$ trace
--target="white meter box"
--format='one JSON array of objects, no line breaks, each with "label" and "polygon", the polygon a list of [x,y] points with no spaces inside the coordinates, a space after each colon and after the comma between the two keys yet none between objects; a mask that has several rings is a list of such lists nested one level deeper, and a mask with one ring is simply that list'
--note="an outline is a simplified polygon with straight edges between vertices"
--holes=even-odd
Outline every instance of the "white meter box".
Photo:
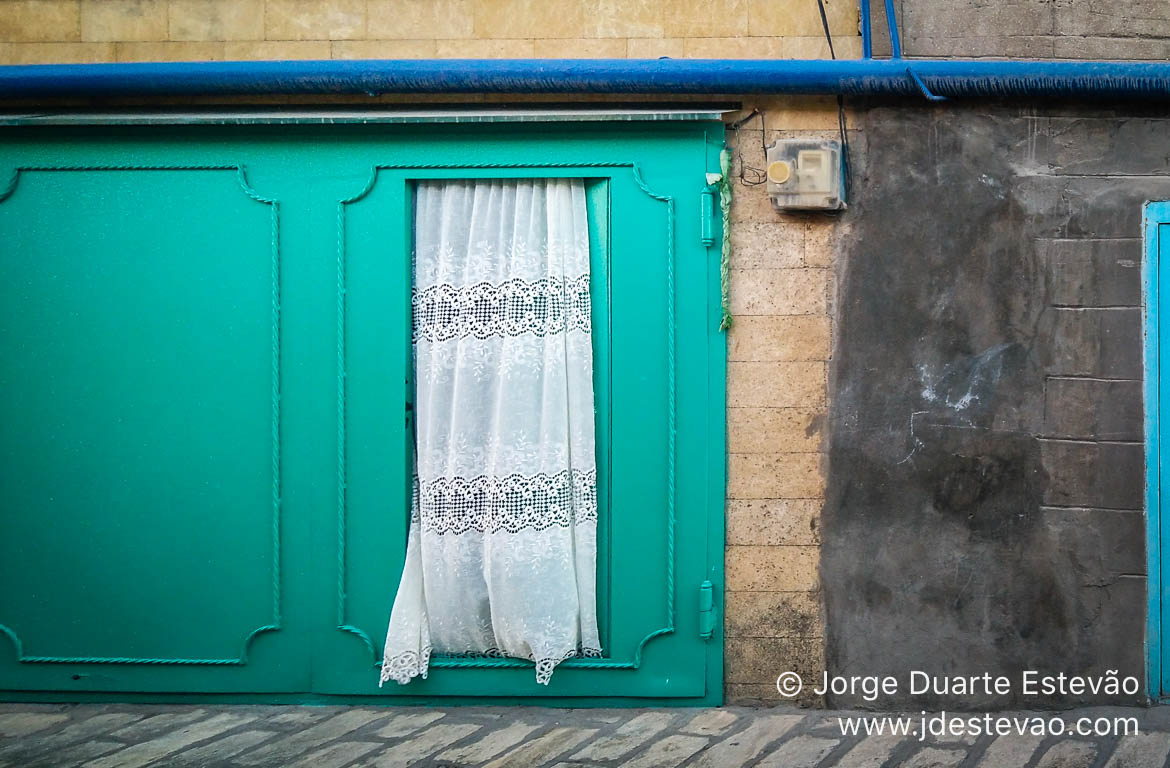
[{"label": "white meter box", "polygon": [[767,190],[776,211],[801,210],[815,210],[834,211],[846,208],[842,192],[841,146],[838,141],[779,139],[767,147]]}]

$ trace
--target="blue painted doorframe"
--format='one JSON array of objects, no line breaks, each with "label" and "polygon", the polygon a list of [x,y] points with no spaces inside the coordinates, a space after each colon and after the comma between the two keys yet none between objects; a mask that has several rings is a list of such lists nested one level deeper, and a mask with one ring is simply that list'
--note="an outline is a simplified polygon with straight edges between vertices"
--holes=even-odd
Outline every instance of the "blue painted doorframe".
[{"label": "blue painted doorframe", "polygon": [[1170,409],[1170,387],[1162,389],[1160,379],[1160,338],[1170,338],[1170,316],[1159,312],[1160,295],[1170,294],[1170,270],[1160,270],[1162,261],[1170,263],[1170,202],[1147,202],[1143,216],[1144,248],[1143,271],[1144,321],[1144,393],[1146,446],[1147,582],[1148,615],[1147,628],[1148,692],[1152,700],[1161,700],[1170,689],[1170,659],[1165,658],[1170,647],[1163,639],[1163,616],[1170,614],[1170,587],[1167,583],[1167,574],[1161,567],[1161,553],[1170,533],[1163,525],[1161,510],[1162,461],[1161,452],[1164,431],[1167,427],[1160,418],[1161,411]]}]

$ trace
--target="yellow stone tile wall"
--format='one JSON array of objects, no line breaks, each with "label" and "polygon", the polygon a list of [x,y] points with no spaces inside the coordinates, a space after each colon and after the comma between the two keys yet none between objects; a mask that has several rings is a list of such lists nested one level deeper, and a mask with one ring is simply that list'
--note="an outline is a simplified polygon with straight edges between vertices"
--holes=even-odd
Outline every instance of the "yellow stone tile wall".
[{"label": "yellow stone tile wall", "polygon": [[[661,56],[715,58],[816,58],[829,56],[815,0],[724,0],[714,4],[701,0],[0,0],[0,63],[290,59],[504,57],[656,58]],[[859,56],[856,0],[824,0],[839,57]]]},{"label": "yellow stone tile wall", "polygon": [[[735,322],[729,341],[728,402],[729,471],[726,567],[726,697],[729,704],[779,700],[774,684],[780,671],[794,670],[811,680],[825,667],[819,583],[819,523],[826,477],[827,372],[832,350],[833,234],[840,220],[827,215],[781,216],[771,210],[763,185],[746,185],[737,178],[740,164],[763,169],[762,141],[780,136],[836,137],[836,104],[829,98],[752,99],[723,98],[743,102],[745,110],[728,116],[732,122],[756,107],[763,109],[766,134],[757,117],[729,137],[737,147],[731,298]],[[477,57],[609,57],[820,58],[829,55],[814,0],[517,0],[0,0],[0,63],[284,59]],[[839,58],[860,55],[856,0],[824,0]],[[499,96],[312,97],[316,103],[498,101]],[[289,98],[217,98],[218,103],[281,102]],[[508,102],[538,102],[551,97],[509,96]],[[568,97],[598,103],[605,96]]]},{"label": "yellow stone tile wall", "polygon": [[[792,98],[751,104],[728,119],[738,119],[757,106],[764,114],[727,135],[736,151],[732,216],[731,306],[735,321],[729,339],[728,386],[728,438],[729,466],[727,510],[725,695],[728,703],[756,703],[782,700],[774,684],[782,671],[794,671],[811,683],[825,667],[819,576],[819,521],[824,500],[827,454],[828,369],[832,352],[834,235],[842,217],[832,214],[781,215],[775,212],[752,170],[765,168],[763,143],[782,137],[837,138],[837,108],[833,98]],[[796,700],[808,706],[821,703],[807,691]]]}]

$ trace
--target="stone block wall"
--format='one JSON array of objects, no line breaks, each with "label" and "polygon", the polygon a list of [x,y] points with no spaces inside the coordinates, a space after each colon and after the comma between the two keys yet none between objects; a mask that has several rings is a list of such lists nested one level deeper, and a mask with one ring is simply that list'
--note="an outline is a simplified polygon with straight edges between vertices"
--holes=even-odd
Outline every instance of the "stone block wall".
[{"label": "stone block wall", "polygon": [[[1141,214],[1144,201],[1170,199],[1170,164],[1164,152],[1168,115],[1069,107],[981,106],[941,109],[904,105],[864,110],[865,153],[858,166],[854,216],[841,257],[838,341],[831,386],[832,459],[822,556],[829,670],[908,678],[910,670],[959,675],[992,674],[1018,681],[1024,670],[1094,676],[1112,669],[1145,683],[1146,577],[1142,415]],[[1092,693],[1029,697],[1015,684],[1010,696],[995,698],[900,694],[871,704],[849,694],[829,701],[832,706],[935,708],[1021,707],[1142,702],[1142,696],[1118,697]]]},{"label": "stone block wall", "polygon": [[[897,0],[904,52],[908,55],[927,57],[972,57],[1066,59],[1165,59],[1170,57],[1170,4],[1144,0],[996,0]],[[876,37],[885,41],[884,19]],[[883,50],[879,41],[874,50]]]},{"label": "stone block wall", "polygon": [[[0,5],[0,64],[70,62],[402,58],[661,58],[827,58],[828,53],[815,1],[779,3],[768,0],[728,0],[715,6],[694,0],[248,0],[4,0]],[[859,56],[857,0],[825,0],[838,57]]]},{"label": "stone block wall", "polygon": [[[749,105],[763,113],[727,136],[736,154],[732,215],[731,306],[735,321],[729,337],[728,410],[729,479],[727,508],[726,597],[726,698],[729,703],[764,703],[782,700],[774,684],[782,671],[794,670],[808,682],[818,678],[825,665],[819,569],[821,537],[820,521],[827,474],[828,367],[832,358],[835,232],[843,222],[841,214],[776,214],[755,171],[765,168],[763,144],[779,138],[838,138],[837,106],[831,97],[764,101]],[[798,699],[801,704],[818,704],[807,692]],[[737,121],[751,112],[747,109],[728,117]]]}]

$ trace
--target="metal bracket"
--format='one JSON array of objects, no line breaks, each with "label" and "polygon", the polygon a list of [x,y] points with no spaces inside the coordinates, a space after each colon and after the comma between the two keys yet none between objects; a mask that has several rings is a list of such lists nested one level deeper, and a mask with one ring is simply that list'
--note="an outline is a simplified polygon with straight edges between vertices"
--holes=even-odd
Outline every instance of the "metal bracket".
[{"label": "metal bracket", "polygon": [[699,636],[703,639],[710,639],[713,635],[716,619],[714,606],[713,585],[709,580],[704,580],[699,587]]},{"label": "metal bracket", "polygon": [[715,205],[715,190],[712,185],[708,185],[701,191],[701,242],[706,248],[715,245],[715,240],[713,230],[713,220]]},{"label": "metal bracket", "polygon": [[948,100],[946,96],[937,95],[931,92],[925,83],[909,65],[906,69],[907,74],[926,99],[933,102],[939,102]]}]

